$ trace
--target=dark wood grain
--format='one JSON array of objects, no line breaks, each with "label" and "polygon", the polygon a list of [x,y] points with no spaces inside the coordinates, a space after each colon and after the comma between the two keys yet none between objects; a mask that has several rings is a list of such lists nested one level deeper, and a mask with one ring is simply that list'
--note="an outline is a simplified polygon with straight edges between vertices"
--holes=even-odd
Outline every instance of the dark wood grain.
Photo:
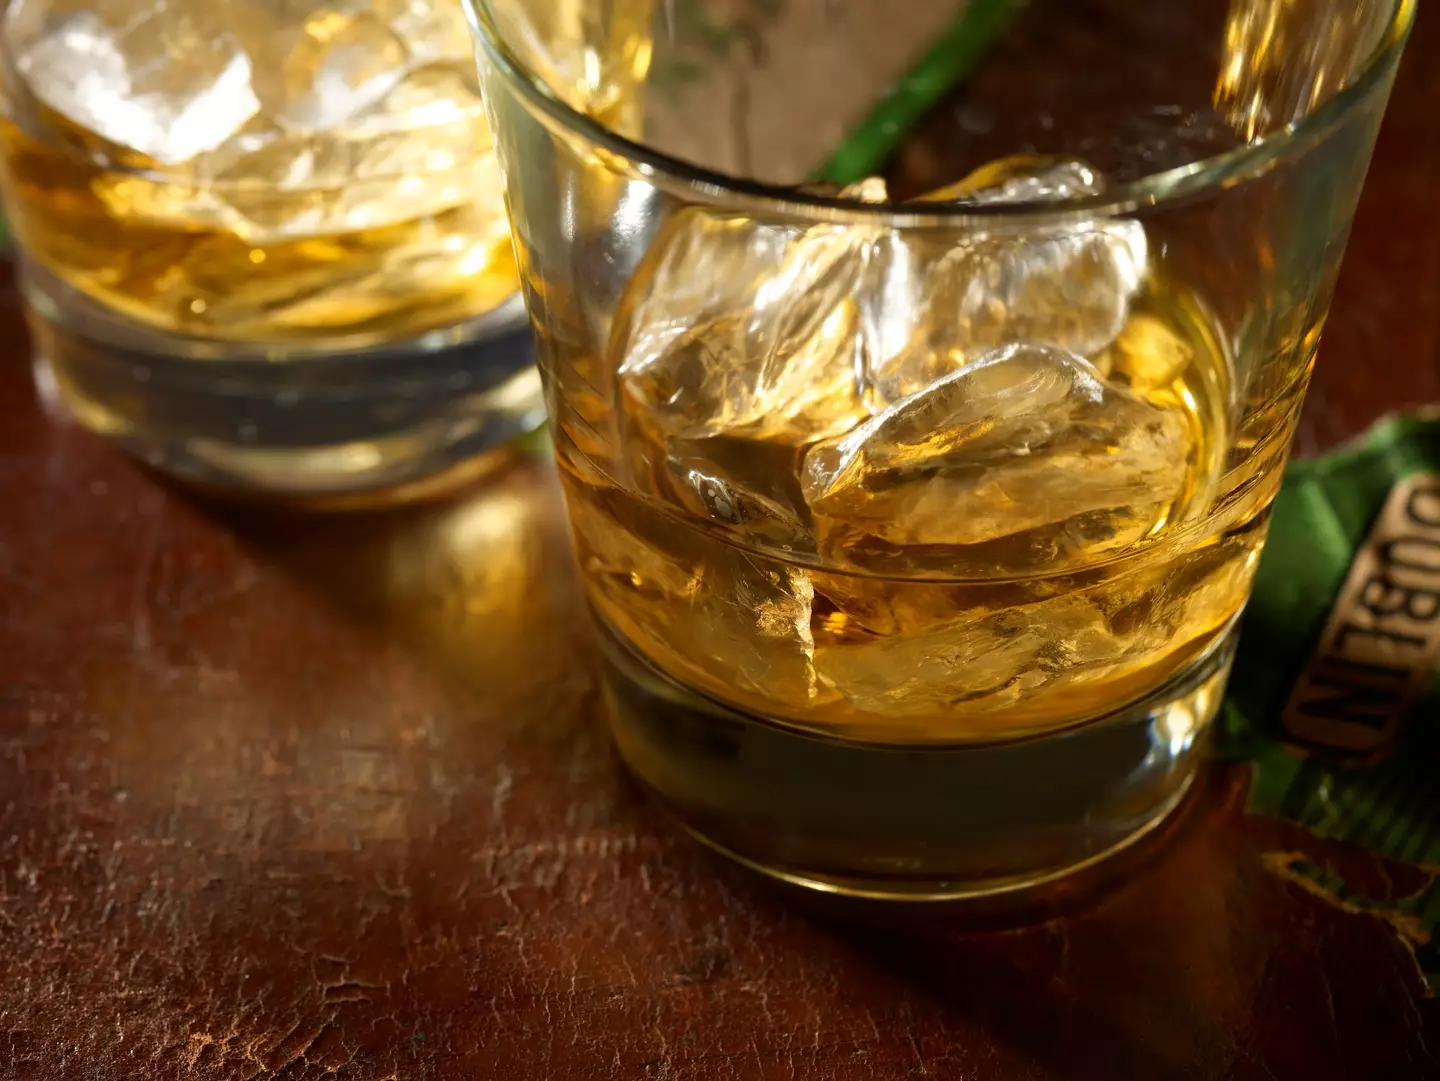
[{"label": "dark wood grain", "polygon": [[[394,514],[310,520],[217,510],[170,491],[83,432],[46,416],[30,385],[18,306],[6,292],[0,407],[0,1080],[163,1079],[834,1079],[966,1078],[984,1081],[1214,1079],[1408,1079],[1440,1076],[1440,1005],[1426,997],[1407,949],[1380,918],[1345,911],[1274,872],[1277,854],[1303,851],[1378,894],[1415,888],[1415,873],[1242,813],[1244,773],[1217,770],[1169,842],[1113,892],[1068,914],[1012,930],[859,930],[804,914],[682,841],[628,786],[608,749],[552,480],[543,466],[522,460],[457,502]],[[1440,400],[1440,143],[1440,10],[1423,11],[1377,152],[1300,437],[1307,453],[1335,443],[1390,409]]]}]

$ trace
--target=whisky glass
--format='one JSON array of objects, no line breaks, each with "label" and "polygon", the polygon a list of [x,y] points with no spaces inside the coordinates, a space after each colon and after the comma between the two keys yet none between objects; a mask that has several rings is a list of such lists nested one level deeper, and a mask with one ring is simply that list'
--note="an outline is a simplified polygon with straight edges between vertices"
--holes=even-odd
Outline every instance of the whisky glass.
[{"label": "whisky glass", "polygon": [[[1057,882],[1135,844],[1179,807],[1203,760],[1350,223],[1413,8],[1409,2],[1029,3],[977,31],[972,18],[998,6],[835,3],[657,5],[633,138],[576,109],[520,33],[528,0],[473,0],[481,75],[501,163],[581,574],[597,626],[614,739],[631,772],[692,834],[749,866],[800,886],[881,899],[1003,898]],[[928,117],[915,98],[958,55],[980,59]],[[912,117],[936,132],[897,148],[891,136]]]},{"label": "whisky glass", "polygon": [[0,63],[6,102],[0,126],[0,172],[35,340],[38,383],[74,416],[161,470],[233,493],[325,502],[426,490],[477,467],[489,449],[543,423],[544,413],[503,205],[502,184],[484,116],[465,17],[457,0],[256,0],[244,3],[15,0],[0,19]]}]

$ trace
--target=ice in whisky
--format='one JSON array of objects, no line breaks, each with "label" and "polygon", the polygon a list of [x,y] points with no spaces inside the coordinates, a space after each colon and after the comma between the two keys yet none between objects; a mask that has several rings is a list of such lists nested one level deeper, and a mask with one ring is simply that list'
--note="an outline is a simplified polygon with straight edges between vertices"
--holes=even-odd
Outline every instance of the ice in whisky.
[{"label": "ice in whisky", "polygon": [[82,293],[135,320],[164,331],[241,341],[344,337],[392,340],[482,314],[508,298],[516,287],[500,184],[481,107],[470,44],[458,0],[377,0],[373,3],[250,4],[217,8],[180,0],[145,6],[21,0],[8,8],[1,25],[10,62],[10,117],[0,129],[6,186],[16,230],[27,255]]},{"label": "ice in whisky", "polygon": [[[848,740],[944,745],[1020,737],[1070,727],[1145,695],[1214,643],[1243,605],[1263,528],[1263,499],[1237,499],[1220,521],[1204,521],[1218,492],[1231,364],[1197,302],[1150,265],[1144,228],[1134,221],[1065,221],[1026,229],[1010,223],[905,233],[875,224],[780,225],[689,207],[670,220],[621,306],[611,338],[618,462],[598,463],[561,438],[581,561],[599,616],[653,665],[709,697],[780,724]],[[1028,159],[993,164],[936,198],[953,201],[1066,198],[1104,184],[1083,162]]]},{"label": "ice in whisky", "polygon": [[[194,482],[309,500],[430,487],[436,477],[467,476],[485,452],[543,420],[539,381],[529,354],[500,174],[482,105],[472,41],[460,0],[253,0],[217,7],[190,0],[126,1],[16,0],[0,17],[6,107],[0,123],[0,171],[35,333],[38,371],[71,414],[148,462]],[[584,2],[565,0],[536,10],[548,20],[530,36],[571,81],[573,104],[622,127],[643,65],[648,0],[622,0],[609,28],[613,51],[589,38]]]},{"label": "ice in whisky", "polygon": [[[86,5],[69,0],[16,0],[0,22],[7,63],[9,117],[0,127],[0,157],[15,225],[26,252],[79,291],[143,323],[168,331],[243,341],[345,336],[392,340],[483,314],[511,297],[518,287],[498,170],[482,108],[472,44],[459,0],[255,0],[217,7],[186,0],[138,6],[118,0]],[[605,81],[576,90],[576,104],[609,119],[632,100],[634,52],[643,36],[645,4],[631,1],[613,36],[615,56],[592,58],[584,70]],[[582,66],[565,17],[577,3],[553,4],[556,23],[541,40],[568,68]]]}]

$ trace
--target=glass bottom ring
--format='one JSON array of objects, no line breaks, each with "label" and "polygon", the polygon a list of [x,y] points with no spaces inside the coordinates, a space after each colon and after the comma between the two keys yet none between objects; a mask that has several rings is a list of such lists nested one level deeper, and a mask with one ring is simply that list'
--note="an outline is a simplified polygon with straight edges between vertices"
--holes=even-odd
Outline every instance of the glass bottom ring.
[{"label": "glass bottom ring", "polygon": [[597,615],[611,730],[622,758],[640,784],[687,832],[721,855],[792,888],[865,900],[1023,903],[1070,879],[1100,872],[1160,829],[1183,802],[1204,760],[1235,649],[1236,625],[1232,623],[1203,653],[1152,693],[1099,718],[1042,736],[990,744],[889,746],[846,742],[808,733],[723,705],[675,681],[640,655]]},{"label": "glass bottom ring", "polygon": [[521,298],[463,325],[434,331],[407,341],[358,348],[214,343],[170,336],[120,321],[30,262],[21,276],[34,346],[35,379],[40,392],[54,406],[158,471],[221,496],[275,500],[324,507],[401,502],[447,491],[491,468],[493,451],[544,423],[544,404]]}]

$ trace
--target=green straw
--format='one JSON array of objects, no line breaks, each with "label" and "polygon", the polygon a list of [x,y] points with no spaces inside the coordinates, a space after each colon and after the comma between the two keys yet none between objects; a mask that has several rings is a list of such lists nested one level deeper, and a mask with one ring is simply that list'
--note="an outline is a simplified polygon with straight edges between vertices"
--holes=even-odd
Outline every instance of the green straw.
[{"label": "green straw", "polygon": [[1021,0],[970,0],[959,19],[926,53],[874,109],[812,178],[840,185],[849,185],[877,173],[917,122],[971,71],[980,57],[1004,27]]}]

